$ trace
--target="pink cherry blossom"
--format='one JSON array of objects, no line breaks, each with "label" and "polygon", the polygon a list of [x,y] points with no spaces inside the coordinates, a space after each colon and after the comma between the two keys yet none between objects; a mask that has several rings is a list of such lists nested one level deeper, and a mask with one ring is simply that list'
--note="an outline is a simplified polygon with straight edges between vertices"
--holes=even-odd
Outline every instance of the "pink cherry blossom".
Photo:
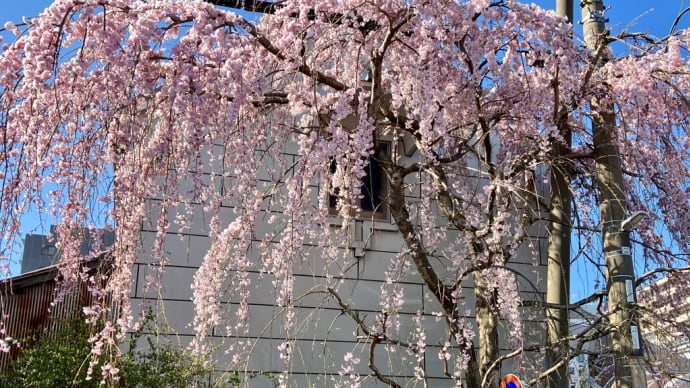
[{"label": "pink cherry blossom", "polygon": [[[393,387],[407,384],[406,379],[428,379],[433,368],[445,378],[471,387],[499,370],[503,355],[521,366],[542,355],[543,344],[529,334],[543,318],[544,223],[548,218],[548,171],[561,162],[554,159],[553,145],[562,140],[560,109],[573,133],[573,153],[564,156],[573,170],[575,261],[599,262],[599,218],[594,176],[590,103],[593,96],[615,103],[617,123],[615,140],[621,154],[630,209],[649,213],[634,235],[644,282],[676,269],[687,279],[690,219],[690,176],[688,30],[653,44],[637,44],[631,55],[600,64],[572,40],[573,28],[551,12],[515,1],[299,0],[274,3],[276,10],[254,23],[229,10],[196,0],[59,0],[24,25],[4,24],[17,37],[0,51],[0,235],[0,268],[6,268],[20,239],[22,215],[37,214],[57,227],[54,241],[60,252],[61,292],[86,282],[95,302],[82,311],[94,327],[91,374],[100,355],[119,355],[118,343],[141,322],[131,296],[141,267],[144,293],[151,296],[191,285],[165,284],[181,254],[167,244],[191,235],[208,241],[191,283],[193,350],[201,354],[217,350],[215,340],[222,336],[230,364],[221,367],[251,375],[252,352],[265,337],[278,357],[271,369],[285,386],[306,354],[314,356],[317,343],[331,344],[311,331],[317,321],[305,309],[334,313],[333,328],[349,327],[351,349],[322,359],[328,378],[353,387],[375,378]],[[375,160],[385,184],[381,212],[361,210],[362,192]],[[96,247],[85,257],[80,250],[80,230],[111,229],[117,236],[112,248]],[[110,257],[107,280],[82,270],[85,259]],[[270,304],[270,325],[257,335],[255,322]],[[103,379],[117,378],[118,369],[111,363],[100,367]],[[0,350],[9,350],[11,333],[0,332]],[[535,380],[541,373],[532,361],[523,371]],[[145,232],[156,237],[145,247]]]}]

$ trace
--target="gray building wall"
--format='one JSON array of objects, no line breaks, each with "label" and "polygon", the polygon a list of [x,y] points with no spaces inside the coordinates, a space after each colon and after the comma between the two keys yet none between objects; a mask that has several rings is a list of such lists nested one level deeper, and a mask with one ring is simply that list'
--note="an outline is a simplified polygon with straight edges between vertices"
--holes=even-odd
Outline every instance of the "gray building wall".
[{"label": "gray building wall", "polygon": [[[21,274],[46,267],[57,263],[59,257],[59,253],[55,245],[54,239],[50,239],[48,235],[34,234],[25,234],[24,247],[21,264]],[[88,256],[93,245],[93,238],[87,233],[86,238],[82,241],[80,254],[83,256]],[[107,247],[114,244],[115,236],[113,232],[109,231],[102,231],[103,245]],[[56,228],[52,225],[49,233],[53,234]]]},{"label": "gray building wall", "polygon": [[[364,386],[385,386],[372,376],[372,370],[367,366],[371,348],[354,322],[324,290],[329,287],[336,289],[343,301],[367,323],[371,324],[379,312],[382,289],[396,287],[404,292],[405,302],[398,315],[400,340],[413,341],[416,314],[420,314],[428,345],[423,363],[429,387],[453,386],[453,381],[446,375],[444,362],[437,357],[441,346],[448,340],[445,323],[435,315],[441,308],[414,268],[404,275],[398,284],[386,285],[386,273],[394,256],[398,255],[404,245],[396,226],[388,220],[369,220],[353,221],[351,227],[354,246],[340,248],[342,261],[324,263],[315,244],[309,255],[294,262],[294,300],[296,323],[288,334],[284,328],[284,311],[275,304],[278,291],[272,283],[273,277],[256,269],[249,271],[249,302],[250,326],[247,333],[228,336],[224,327],[216,327],[209,337],[210,347],[220,369],[237,372],[249,379],[244,386],[273,387],[278,374],[285,369],[291,371],[288,383],[291,387],[332,386],[343,377],[339,375],[346,354],[351,353],[361,361],[355,368],[362,377]],[[204,213],[202,205],[195,205],[192,211],[182,210],[193,215],[192,227],[181,230],[174,225],[172,212],[163,250],[169,261],[163,270],[151,253],[157,236],[157,221],[154,216],[161,202],[154,198],[149,201],[152,220],[143,224],[141,233],[143,246],[133,269],[135,283],[131,293],[131,304],[135,312],[143,308],[153,311],[161,327],[165,327],[177,343],[188,344],[194,337],[194,304],[191,300],[193,278],[211,244],[209,236],[208,215]],[[524,300],[541,300],[545,291],[547,256],[546,221],[533,226],[531,237],[520,250],[520,260],[510,264],[525,277],[517,279]],[[415,358],[401,348],[389,353],[381,343],[372,353],[381,372],[404,386],[423,386],[423,382],[414,380]],[[537,309],[524,308],[524,329],[526,341],[543,343],[543,314]],[[544,361],[522,356],[504,364],[503,373],[511,373],[517,368],[533,369],[542,367]],[[239,300],[235,295],[221,295],[227,323],[231,327]],[[469,324],[473,324],[474,299],[471,281],[463,282],[463,291],[468,313]],[[258,217],[255,247],[251,253],[257,253],[262,236],[268,235],[276,226],[262,223],[267,217]],[[279,357],[278,347],[287,338],[291,338],[292,358],[288,366]],[[243,347],[247,352],[241,360],[231,361],[224,351]],[[224,204],[220,211],[228,216],[222,220],[229,223],[235,217],[231,204]],[[163,289],[146,286],[147,279],[160,279]],[[338,219],[333,218],[333,229],[340,228]],[[504,341],[509,335],[502,327],[501,336]],[[451,363],[449,373],[455,372]]]},{"label": "gray building wall", "polygon": [[56,251],[55,246],[48,241],[48,237],[45,235],[33,234],[26,234],[24,241],[24,247],[21,264],[21,274],[49,266],[56,263]]}]

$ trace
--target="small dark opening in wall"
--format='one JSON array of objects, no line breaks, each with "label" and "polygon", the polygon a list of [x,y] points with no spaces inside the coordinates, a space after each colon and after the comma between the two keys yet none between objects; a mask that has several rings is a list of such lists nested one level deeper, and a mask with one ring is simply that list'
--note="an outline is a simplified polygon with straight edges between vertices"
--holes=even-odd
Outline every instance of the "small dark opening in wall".
[{"label": "small dark opening in wall", "polygon": [[[368,157],[368,163],[364,170],[366,174],[362,179],[361,191],[360,208],[363,217],[372,216],[376,218],[385,218],[387,215],[387,207],[384,200],[388,193],[388,189],[387,182],[383,168],[380,163],[374,156]],[[329,204],[331,209],[335,210],[338,200],[337,189],[335,195],[329,195]],[[390,155],[390,143],[386,142],[380,142],[379,146],[384,154]],[[331,174],[335,172],[337,164],[334,160],[330,166]]]}]

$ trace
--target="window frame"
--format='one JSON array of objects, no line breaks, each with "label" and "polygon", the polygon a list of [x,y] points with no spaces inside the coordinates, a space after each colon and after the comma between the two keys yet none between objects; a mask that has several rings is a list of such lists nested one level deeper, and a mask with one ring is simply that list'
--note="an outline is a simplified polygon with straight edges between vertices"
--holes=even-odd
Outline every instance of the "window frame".
[{"label": "window frame", "polygon": [[[363,178],[361,189],[364,197],[360,199],[360,203],[357,209],[351,215],[357,219],[362,220],[390,221],[390,211],[388,201],[390,190],[389,182],[386,178],[384,169],[379,160],[375,159],[375,155],[372,155],[368,158],[369,162],[365,168],[370,171],[372,159],[376,162],[376,173],[373,175],[379,177],[378,181],[379,203],[372,203],[372,210],[363,209],[362,203],[372,198],[373,191],[373,184],[367,185],[366,181],[369,176],[369,174]],[[380,140],[378,145],[386,155],[391,156],[392,152],[392,142],[387,140]],[[334,200],[337,201],[337,195],[328,194],[329,210],[329,214],[334,216],[338,215]],[[372,191],[370,195],[364,194],[368,191]]]}]

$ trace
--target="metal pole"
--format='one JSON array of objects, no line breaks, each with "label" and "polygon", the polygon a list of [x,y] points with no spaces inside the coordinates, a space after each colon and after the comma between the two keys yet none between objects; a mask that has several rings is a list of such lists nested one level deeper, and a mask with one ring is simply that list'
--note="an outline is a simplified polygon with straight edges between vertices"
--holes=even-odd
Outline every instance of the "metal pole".
[{"label": "metal pole", "polygon": [[[621,225],[626,216],[626,201],[624,181],[617,141],[615,116],[611,103],[602,105],[596,96],[591,103],[591,110],[593,122],[593,140],[595,151],[596,181],[599,192],[599,205],[602,233],[602,240],[607,276],[609,320],[612,329],[611,344],[614,355],[615,381],[617,388],[646,388],[644,372],[639,366],[637,356],[642,355],[640,335],[634,315],[636,301],[633,263],[630,242],[630,230],[622,230]],[[587,46],[595,57],[600,49],[605,50],[606,22],[603,0],[581,0],[584,35]],[[600,53],[599,58],[605,62],[607,53]]]},{"label": "metal pole", "polygon": [[561,16],[567,17],[568,20],[572,25],[574,17],[574,9],[573,0],[556,0],[556,13]]},{"label": "metal pole", "polygon": [[[570,152],[572,133],[567,121],[568,117],[567,110],[557,101],[557,111],[554,115],[554,121],[564,141],[556,141],[553,145],[553,162],[551,168],[550,202],[546,300],[548,306],[546,310],[548,355],[548,370],[561,363],[547,378],[547,387],[552,388],[570,388],[568,368],[569,348],[569,342],[563,340],[569,336],[569,311],[567,307],[569,303],[570,289],[571,212],[572,196],[569,183],[572,175],[572,170],[569,161],[562,157]],[[556,9],[559,16],[567,17],[571,25],[573,20],[573,0],[557,0]]]},{"label": "metal pole", "polygon": [[547,387],[552,388],[570,388],[568,369],[569,350],[570,346],[569,341],[565,340],[569,334],[569,311],[567,307],[569,303],[570,289],[571,207],[572,196],[570,192],[569,182],[571,169],[567,161],[561,162],[558,156],[563,154],[565,149],[570,149],[569,144],[560,144],[554,144],[555,159],[552,164],[551,181],[549,239],[548,244],[547,285],[546,297],[547,305],[546,313],[548,342],[548,365],[549,369],[560,363],[562,364],[547,377]]}]

